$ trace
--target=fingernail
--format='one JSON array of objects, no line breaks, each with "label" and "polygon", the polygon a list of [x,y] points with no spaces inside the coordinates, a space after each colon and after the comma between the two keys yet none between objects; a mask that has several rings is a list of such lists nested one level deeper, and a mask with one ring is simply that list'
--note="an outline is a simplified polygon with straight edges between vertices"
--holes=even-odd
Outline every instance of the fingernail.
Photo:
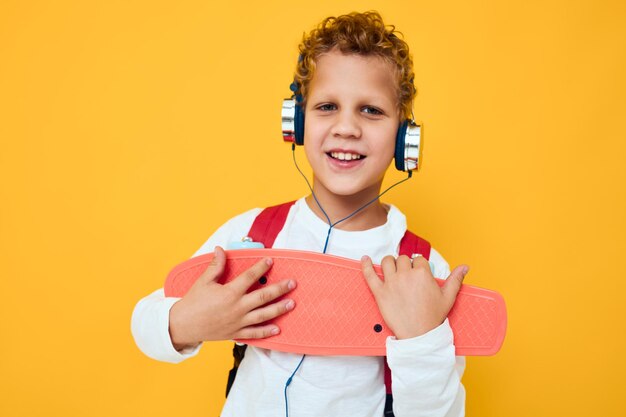
[{"label": "fingernail", "polygon": [[265,261],[268,266],[271,266],[273,264],[273,260],[271,258],[267,258]]},{"label": "fingernail", "polygon": [[287,285],[289,289],[289,290],[293,290],[296,286],[295,281],[291,280],[289,280]]},{"label": "fingernail", "polygon": [[286,309],[289,310],[293,309],[295,305],[294,301],[293,300],[289,300],[285,305]]},{"label": "fingernail", "polygon": [[273,328],[270,333],[273,335],[275,335],[279,334],[280,330],[279,328]]},{"label": "fingernail", "polygon": [[367,255],[363,255],[365,256],[362,256],[361,261],[365,261],[369,260],[369,257]]},{"label": "fingernail", "polygon": [[467,266],[466,265],[463,269],[463,275],[466,275],[468,272],[469,271],[469,267]]}]

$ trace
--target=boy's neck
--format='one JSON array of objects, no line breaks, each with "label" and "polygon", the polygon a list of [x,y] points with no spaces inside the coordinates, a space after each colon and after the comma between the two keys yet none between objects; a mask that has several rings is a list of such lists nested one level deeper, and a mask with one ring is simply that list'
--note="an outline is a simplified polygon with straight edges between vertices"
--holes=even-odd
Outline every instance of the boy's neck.
[{"label": "boy's neck", "polygon": [[[359,209],[378,196],[380,186],[377,190],[364,190],[356,195],[346,196],[339,196],[323,192],[326,190],[314,189],[317,199],[330,219],[332,224],[352,214]],[[386,224],[389,207],[383,204],[379,201],[376,201],[363,209],[353,216],[339,223],[335,228],[348,231],[357,231],[366,230]],[[327,223],[327,219],[311,194],[306,199],[307,204],[312,211],[321,219]]]}]

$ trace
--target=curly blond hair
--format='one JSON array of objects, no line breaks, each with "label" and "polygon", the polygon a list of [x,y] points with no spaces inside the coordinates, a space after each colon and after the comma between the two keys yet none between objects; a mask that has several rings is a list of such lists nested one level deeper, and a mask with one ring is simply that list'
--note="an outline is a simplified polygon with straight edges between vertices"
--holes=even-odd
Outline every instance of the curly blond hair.
[{"label": "curly blond hair", "polygon": [[329,17],[324,20],[308,34],[304,34],[302,42],[299,46],[300,55],[294,78],[297,86],[296,95],[302,96],[301,106],[305,106],[310,83],[315,73],[316,61],[319,56],[336,48],[345,54],[355,54],[367,56],[378,56],[390,63],[395,70],[397,79],[398,105],[401,116],[407,119],[411,119],[412,111],[412,102],[416,92],[413,82],[414,75],[412,58],[409,52],[408,44],[397,35],[403,36],[393,25],[386,26],[378,12],[373,11],[362,13],[354,12],[336,17]]}]

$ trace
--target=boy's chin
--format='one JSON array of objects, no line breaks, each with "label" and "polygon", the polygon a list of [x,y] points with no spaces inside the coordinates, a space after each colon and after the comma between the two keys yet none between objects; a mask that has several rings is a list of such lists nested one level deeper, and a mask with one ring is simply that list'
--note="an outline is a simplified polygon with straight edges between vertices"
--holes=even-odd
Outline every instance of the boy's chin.
[{"label": "boy's chin", "polygon": [[324,185],[323,187],[326,191],[326,195],[339,199],[348,199],[356,197],[366,197],[370,194],[377,194],[380,189],[380,184],[375,184],[368,187],[360,184],[356,184],[352,181],[342,181],[340,182],[335,182],[331,185],[328,186]]}]

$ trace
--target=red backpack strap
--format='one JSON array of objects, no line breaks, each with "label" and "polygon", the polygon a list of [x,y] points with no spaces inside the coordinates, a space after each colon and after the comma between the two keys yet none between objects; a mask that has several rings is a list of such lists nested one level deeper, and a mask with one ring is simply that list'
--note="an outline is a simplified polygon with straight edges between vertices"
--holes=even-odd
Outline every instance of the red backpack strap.
[{"label": "red backpack strap", "polygon": [[400,243],[399,254],[401,255],[405,255],[410,257],[414,254],[420,254],[427,260],[429,260],[431,250],[431,246],[429,242],[423,239],[418,236],[407,230],[404,235]]},{"label": "red backpack strap", "polygon": [[[431,252],[431,246],[429,242],[407,230],[400,242],[399,255],[405,255],[410,257],[414,254],[420,254],[428,260]],[[391,372],[385,356],[385,362],[384,377],[387,395],[392,393],[392,387]]]},{"label": "red backpack strap", "polygon": [[282,229],[286,221],[289,211],[295,202],[295,201],[285,203],[266,208],[256,217],[248,233],[248,237],[252,238],[253,241],[263,243],[266,248],[272,248],[275,240],[277,236]]}]

